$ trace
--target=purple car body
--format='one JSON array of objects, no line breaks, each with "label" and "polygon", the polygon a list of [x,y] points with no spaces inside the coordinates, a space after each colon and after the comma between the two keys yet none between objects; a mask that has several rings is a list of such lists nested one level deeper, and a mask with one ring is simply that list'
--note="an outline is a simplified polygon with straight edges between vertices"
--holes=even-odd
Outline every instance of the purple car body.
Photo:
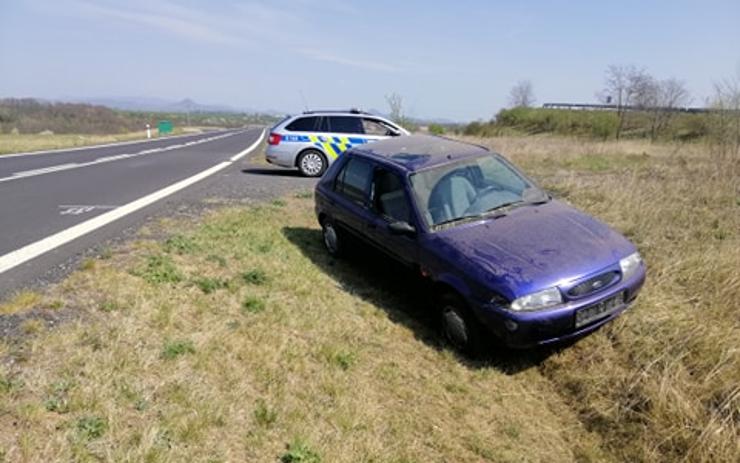
[{"label": "purple car body", "polygon": [[328,250],[336,252],[339,236],[353,235],[417,270],[442,292],[453,293],[466,312],[446,320],[465,337],[472,327],[464,324],[479,324],[509,347],[522,348],[562,341],[591,332],[617,316],[634,300],[645,280],[645,266],[632,243],[603,223],[546,194],[502,157],[481,147],[431,136],[409,136],[382,141],[349,150],[325,174],[316,187],[316,211]]}]

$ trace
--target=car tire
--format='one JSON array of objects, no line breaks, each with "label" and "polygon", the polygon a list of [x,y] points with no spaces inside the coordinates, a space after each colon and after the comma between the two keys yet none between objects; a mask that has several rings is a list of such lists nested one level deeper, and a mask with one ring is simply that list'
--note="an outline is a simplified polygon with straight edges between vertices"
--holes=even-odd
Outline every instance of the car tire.
[{"label": "car tire", "polygon": [[476,356],[480,354],[482,340],[483,338],[480,323],[472,313],[460,296],[454,293],[445,293],[440,300],[440,313],[442,334],[444,338],[453,348],[462,353],[471,356]]},{"label": "car tire", "polygon": [[328,163],[323,153],[317,150],[310,149],[302,152],[297,161],[297,166],[302,175],[309,177],[320,177],[326,170],[328,166]]},{"label": "car tire", "polygon": [[341,256],[343,252],[344,240],[341,231],[337,228],[335,223],[330,219],[325,219],[322,223],[322,236],[325,248],[330,255],[336,258]]}]

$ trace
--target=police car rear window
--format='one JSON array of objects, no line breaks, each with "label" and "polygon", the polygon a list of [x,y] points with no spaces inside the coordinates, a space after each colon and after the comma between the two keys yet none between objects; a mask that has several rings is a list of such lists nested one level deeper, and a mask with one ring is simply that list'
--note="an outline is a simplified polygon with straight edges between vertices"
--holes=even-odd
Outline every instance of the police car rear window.
[{"label": "police car rear window", "polygon": [[317,125],[318,117],[303,117],[295,120],[286,126],[285,129],[289,131],[315,131]]}]

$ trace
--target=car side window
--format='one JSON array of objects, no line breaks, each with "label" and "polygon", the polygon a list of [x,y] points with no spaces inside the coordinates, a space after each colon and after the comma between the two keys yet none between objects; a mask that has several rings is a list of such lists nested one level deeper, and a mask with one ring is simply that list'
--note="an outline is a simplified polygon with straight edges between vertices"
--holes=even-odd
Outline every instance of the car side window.
[{"label": "car side window", "polygon": [[331,132],[330,131],[328,125],[328,117],[321,117],[316,132],[325,133]]},{"label": "car side window", "polygon": [[390,222],[397,221],[401,221],[411,223],[411,208],[408,199],[406,195],[402,178],[397,174],[384,169],[376,169],[374,175],[372,195],[373,208],[380,214]]},{"label": "car side window", "polygon": [[295,120],[286,126],[285,129],[289,131],[315,131],[319,118],[311,116],[313,117],[302,117]]},{"label": "car side window", "polygon": [[364,132],[362,121],[359,117],[347,116],[329,116],[329,128],[331,132],[339,133],[358,134],[363,134]]},{"label": "car side window", "polygon": [[365,204],[369,194],[373,170],[373,166],[369,161],[359,158],[352,157],[337,176],[335,184],[335,191],[345,196],[356,203]]},{"label": "car side window", "polygon": [[362,123],[365,133],[369,135],[384,136],[388,136],[393,135],[393,132],[388,126],[377,120],[368,118],[363,118]]}]

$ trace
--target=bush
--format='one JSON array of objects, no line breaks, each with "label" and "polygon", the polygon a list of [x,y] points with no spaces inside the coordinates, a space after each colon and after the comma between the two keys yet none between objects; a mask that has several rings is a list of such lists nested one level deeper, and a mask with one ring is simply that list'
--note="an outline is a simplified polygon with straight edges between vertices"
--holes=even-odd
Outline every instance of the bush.
[{"label": "bush", "polygon": [[428,129],[431,134],[436,135],[442,135],[445,133],[445,129],[442,125],[433,123],[428,126]]}]

